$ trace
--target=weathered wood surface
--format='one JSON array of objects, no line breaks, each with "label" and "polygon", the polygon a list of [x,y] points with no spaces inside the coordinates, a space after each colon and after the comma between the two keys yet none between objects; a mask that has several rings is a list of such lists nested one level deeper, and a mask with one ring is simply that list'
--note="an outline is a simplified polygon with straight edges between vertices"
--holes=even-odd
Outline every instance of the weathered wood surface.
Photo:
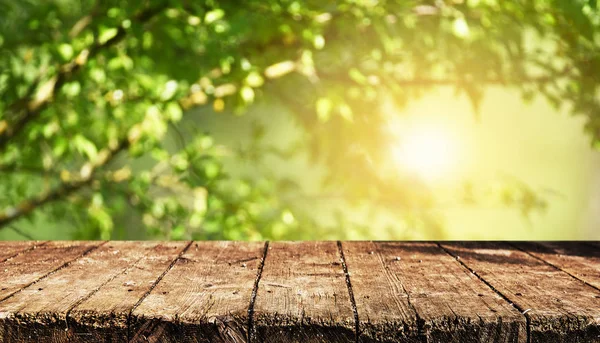
[{"label": "weathered wood surface", "polygon": [[181,253],[190,245],[185,242],[166,242],[158,244],[152,244],[142,257],[121,273],[117,275],[103,285],[100,292],[94,293],[71,310],[69,318],[70,328],[75,332],[74,336],[84,341],[94,340],[102,341],[109,337],[113,340],[118,341],[120,337],[128,336],[128,323],[130,313],[156,285]]},{"label": "weathered wood surface", "polygon": [[270,244],[258,287],[256,300],[254,306],[254,324],[256,333],[252,336],[252,341],[261,342],[348,342],[355,340],[354,315],[339,250],[335,242],[275,242]]},{"label": "weathered wood surface", "polygon": [[568,273],[574,277],[579,279],[600,290],[600,244],[596,247],[591,244],[585,244],[574,242],[565,242],[561,243],[553,242],[520,242],[513,244],[518,248],[522,249],[542,261]]},{"label": "weathered wood surface", "polygon": [[526,317],[529,323],[530,342],[600,342],[600,292],[581,281],[522,250],[508,244],[492,242],[471,242],[469,243],[443,244],[445,248],[468,268],[474,272],[492,288],[516,306]]},{"label": "weathered wood surface", "polygon": [[[40,246],[33,250],[28,250],[24,253],[17,255],[1,264],[0,285],[0,300],[4,300],[27,287],[45,276],[55,271],[78,258],[88,251],[96,247],[99,243],[66,243],[58,242],[56,243],[50,243]],[[0,308],[4,304],[0,302]]]},{"label": "weathered wood surface", "polygon": [[[526,340],[526,320],[518,311],[454,260],[450,255],[433,243],[354,243],[343,243],[346,248],[346,259],[351,273],[352,284],[359,312],[364,318],[360,322],[364,336],[374,340],[396,342],[403,339],[407,341],[419,341],[414,333],[419,333],[428,342],[511,342]],[[398,306],[394,308],[388,307],[394,304],[389,300],[393,300]],[[406,337],[400,333],[407,331]]]},{"label": "weathered wood surface", "polygon": [[43,244],[43,242],[29,241],[20,241],[16,242],[0,242],[0,262],[3,262],[8,259],[16,256],[21,253],[23,253],[38,246]]},{"label": "weathered wood surface", "polygon": [[276,242],[272,243],[210,242],[0,242],[0,342],[379,342],[600,342],[600,247],[597,243],[569,242],[441,242]]},{"label": "weathered wood surface", "polygon": [[419,329],[420,321],[413,304],[401,280],[389,267],[400,260],[396,253],[390,262],[388,257],[383,256],[374,242],[343,242],[342,245],[347,267],[349,271],[352,288],[357,310],[359,314],[359,328],[363,341],[378,340],[385,342],[392,341],[420,342],[422,336]]},{"label": "weathered wood surface", "polygon": [[132,313],[131,324],[131,340],[135,342],[245,342],[248,328],[248,313],[258,269],[262,262],[265,243],[218,242],[193,243],[157,285]]}]

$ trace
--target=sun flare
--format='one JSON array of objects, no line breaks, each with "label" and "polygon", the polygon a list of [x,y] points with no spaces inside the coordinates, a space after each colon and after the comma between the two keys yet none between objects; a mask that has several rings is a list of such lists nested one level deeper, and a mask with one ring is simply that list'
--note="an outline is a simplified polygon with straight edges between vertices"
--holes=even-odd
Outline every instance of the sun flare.
[{"label": "sun flare", "polygon": [[421,127],[410,128],[402,135],[392,149],[393,157],[398,167],[404,170],[415,174],[428,181],[432,181],[440,179],[449,174],[457,162],[457,154],[456,139],[446,130],[439,128],[425,126]]}]

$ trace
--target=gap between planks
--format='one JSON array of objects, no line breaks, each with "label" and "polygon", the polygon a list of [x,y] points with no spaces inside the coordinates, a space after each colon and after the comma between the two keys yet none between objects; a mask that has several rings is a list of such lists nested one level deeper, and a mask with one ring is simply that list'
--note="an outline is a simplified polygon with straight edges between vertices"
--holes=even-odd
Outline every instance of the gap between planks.
[{"label": "gap between planks", "polygon": [[[126,273],[133,268],[135,268],[139,262],[143,260],[146,256],[140,256],[137,260],[133,261],[130,266],[124,269],[119,273],[114,274],[113,276],[109,278],[97,287],[89,292],[88,294],[77,301],[67,310],[65,317],[65,321],[68,329],[68,324],[72,311],[81,304],[89,299],[97,293],[101,289],[106,285],[116,278]],[[192,244],[189,242],[187,246],[183,249],[185,250]],[[131,312],[130,310],[127,323],[129,323]],[[129,341],[129,329],[126,331],[128,332],[127,341]],[[179,254],[172,263],[176,261],[180,255]],[[160,277],[159,277],[156,282],[160,282]],[[161,276],[165,274],[166,272],[162,272]],[[168,271],[172,264],[171,264],[167,270]],[[143,300],[143,296],[140,301]]]},{"label": "gap between planks", "polygon": [[[531,341],[530,326],[530,319],[526,312],[493,286],[458,257],[438,242],[437,246],[447,254],[453,257],[461,266],[469,271],[494,292],[516,309],[524,316],[527,322],[527,342]],[[248,332],[247,339],[250,343],[254,329],[254,306],[260,284],[263,269],[267,258],[268,258],[269,242],[265,242],[262,257],[257,272],[248,309]],[[347,287],[355,321],[355,336],[357,343],[360,340],[359,317],[352,287],[352,283],[351,272],[348,268],[344,254],[341,240],[337,242],[339,257],[341,261]],[[138,300],[129,313],[130,318],[132,312],[152,291],[161,281],[179,259],[189,248],[194,243],[190,241],[166,269],[156,280],[148,291]],[[65,268],[74,262],[108,242],[103,242],[95,246],[91,247],[75,258],[52,270],[24,287],[28,287],[44,279],[60,270]],[[534,255],[512,244],[508,244],[559,271],[563,272],[597,290],[600,290],[596,287],[564,270],[556,265]],[[18,252],[15,256],[26,253],[47,242],[42,242],[31,247]],[[0,300],[3,301],[13,296],[22,290],[20,290]],[[128,321],[128,340],[130,339],[129,332],[129,318]],[[94,290],[88,296],[92,295],[98,290]]]},{"label": "gap between planks", "polygon": [[[594,289],[600,292],[600,288],[595,286],[571,273],[564,269],[531,253],[527,250],[524,249],[519,246],[507,241],[506,244],[526,254],[559,271],[567,274],[573,278]],[[594,247],[593,245],[587,244],[586,245]],[[532,243],[538,245],[538,244],[534,242]]]},{"label": "gap between planks", "polygon": [[131,342],[131,319],[133,311],[139,306],[142,302],[156,287],[168,272],[172,269],[175,264],[181,257],[189,248],[193,243],[193,241],[189,241],[187,244],[171,262],[167,268],[159,276],[153,283],[149,289],[142,296],[132,307],[129,311],[127,319],[127,342]]},{"label": "gap between planks", "polygon": [[[7,300],[21,292],[22,290],[27,288],[44,280],[54,274],[68,267],[82,258],[97,250],[109,242],[108,241],[104,241],[90,247],[72,259],[67,261],[58,267],[50,271],[31,282],[21,287],[13,293],[1,299],[0,302]],[[153,283],[149,290],[141,296],[141,297],[134,305],[128,314],[127,323],[127,342],[131,341],[129,333],[129,324],[132,312],[146,297],[172,268],[186,250],[192,245],[193,241],[189,241],[176,257],[172,260],[165,270],[157,278]],[[66,313],[65,320],[68,330],[70,316],[73,310],[79,305],[93,296],[107,284],[120,275],[135,267],[146,256],[141,256],[141,257],[132,262],[130,266],[121,272],[116,274],[88,293],[69,308]],[[12,258],[34,250],[34,247],[16,253]],[[42,244],[36,244],[35,246],[41,246],[47,243],[46,241]],[[10,260],[10,258],[4,260],[0,263]]]},{"label": "gap between planks", "polygon": [[15,253],[0,260],[0,263],[2,263],[10,260],[18,256],[28,252],[44,245],[48,243],[48,241],[38,241],[40,242],[34,244],[19,251],[15,252]]},{"label": "gap between planks", "polygon": [[[351,272],[348,268],[343,250],[343,244],[340,240],[336,242],[341,265],[345,276],[345,281],[347,288],[355,321],[354,326],[356,343],[359,343],[361,337],[359,315],[352,287],[352,283]],[[263,255],[257,274],[248,311],[248,343],[251,343],[252,335],[254,331],[254,305],[259,287],[263,269],[268,255],[268,242],[266,242]],[[530,343],[530,331],[529,319],[524,311],[509,300],[505,295],[501,293],[458,258],[438,243],[436,243],[439,248],[454,259],[459,265],[475,275],[478,279],[509,304],[518,310],[525,318],[527,322],[527,342]],[[418,332],[424,332],[424,322],[420,318],[416,310],[414,311],[417,316],[417,325]],[[409,296],[408,292],[404,288],[404,292]],[[421,339],[426,340],[423,336]]]},{"label": "gap between planks", "polygon": [[[269,241],[266,240],[262,256],[257,272],[248,309],[247,343],[251,343],[253,341],[256,329],[254,323],[254,309],[262,275],[265,264],[268,257]],[[336,242],[341,265],[345,276],[345,281],[349,296],[354,317],[355,338],[355,342],[358,343],[360,335],[359,328],[359,318],[357,309],[351,284],[350,274],[346,262],[341,241]]]},{"label": "gap between planks", "polygon": [[[253,317],[254,311],[254,307],[261,278],[266,259],[268,254],[269,242],[267,241],[264,245],[262,256],[257,272],[248,309],[248,332],[247,341],[250,342],[254,328]],[[168,273],[182,256],[190,247],[194,243],[190,240],[181,252],[174,258],[168,266],[154,282],[150,288],[145,292],[129,311],[127,321],[127,341],[131,342],[131,317],[133,312],[156,287]],[[97,245],[89,248],[79,255],[47,273],[30,283],[22,287],[17,291],[0,300],[1,302],[14,296],[26,288],[41,281],[63,269],[109,242],[105,241]],[[93,290],[82,299],[80,300],[67,311],[66,318],[67,323],[71,312],[75,307],[98,292],[102,287],[121,274],[134,266],[145,257],[142,256],[133,263],[131,267],[126,269],[119,274],[118,273],[98,287]],[[0,262],[0,263],[33,250],[36,246],[40,246],[48,242],[43,242],[26,248],[7,258]]]},{"label": "gap between planks", "polygon": [[[23,286],[21,288],[7,296],[1,299],[0,298],[0,302],[7,300],[19,293],[24,289],[29,287],[37,283],[55,273],[65,268],[82,257],[85,256],[108,242],[109,241],[103,241],[97,245],[89,248],[82,253],[76,257],[64,263],[58,267],[52,270],[35,280],[30,283]],[[13,258],[24,253],[35,250],[32,248],[15,255]],[[43,242],[45,243],[35,246],[40,246],[45,244],[48,242]],[[3,262],[7,261],[8,259],[4,261]]]},{"label": "gap between planks", "polygon": [[345,279],[348,291],[355,322],[355,342],[359,343],[360,327],[360,323],[359,316],[355,299],[354,294],[352,287],[350,275],[347,265],[341,241],[337,241],[338,253],[339,253],[342,266],[345,275]]},{"label": "gap between planks", "polygon": [[248,313],[247,338],[247,343],[251,343],[252,341],[255,329],[254,326],[254,308],[258,292],[258,290],[264,267],[268,254],[269,245],[269,241],[266,241],[263,249],[264,249],[260,263],[257,269],[257,274],[255,280],[247,313]]},{"label": "gap between planks", "polygon": [[453,257],[460,265],[469,271],[474,275],[494,292],[504,299],[505,301],[516,309],[525,317],[527,325],[526,326],[527,339],[527,343],[531,343],[531,320],[527,313],[527,310],[524,310],[519,306],[513,303],[506,295],[502,293],[480,275],[476,271],[470,267],[465,263],[457,256],[447,249],[440,243],[436,242],[437,246],[449,255]]}]

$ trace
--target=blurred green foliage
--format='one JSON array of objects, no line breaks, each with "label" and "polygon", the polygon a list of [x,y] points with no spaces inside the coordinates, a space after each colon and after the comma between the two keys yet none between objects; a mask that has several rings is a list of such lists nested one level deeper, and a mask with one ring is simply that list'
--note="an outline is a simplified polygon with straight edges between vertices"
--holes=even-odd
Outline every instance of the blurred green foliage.
[{"label": "blurred green foliage", "polygon": [[[209,1],[162,0],[150,1],[85,0],[19,1],[0,0],[0,228],[17,227],[20,221],[69,222],[75,227],[72,238],[253,239],[371,238],[368,225],[353,222],[343,211],[332,224],[317,221],[303,188],[291,178],[267,172],[241,173],[238,168],[263,164],[273,156],[284,159],[305,156],[324,173],[317,195],[361,211],[366,202],[389,216],[395,224],[421,232],[421,237],[442,238],[441,220],[436,213],[437,200],[425,183],[396,171],[385,148],[391,138],[385,124],[394,118],[388,104],[400,107],[434,87],[450,87],[469,97],[476,111],[487,85],[519,88],[526,101],[538,95],[587,119],[586,129],[594,143],[600,138],[600,105],[597,96],[600,67],[600,17],[595,0],[456,0],[416,1],[395,0],[293,1],[289,0]],[[216,116],[234,126],[249,107],[260,103],[275,102],[289,109],[303,134],[290,143],[264,144],[265,133],[279,128],[268,118],[249,123],[252,139],[240,148],[221,143],[208,131],[182,132],[192,121],[199,127]],[[498,191],[497,200],[526,214],[545,207],[545,200],[531,188],[517,181]],[[460,202],[476,202],[472,184],[465,184]]]}]

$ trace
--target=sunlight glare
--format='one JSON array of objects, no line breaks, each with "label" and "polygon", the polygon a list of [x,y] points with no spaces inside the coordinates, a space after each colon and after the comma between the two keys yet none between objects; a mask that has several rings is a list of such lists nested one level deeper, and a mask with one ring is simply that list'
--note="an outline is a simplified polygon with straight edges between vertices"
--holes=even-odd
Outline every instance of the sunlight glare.
[{"label": "sunlight glare", "polygon": [[447,131],[431,127],[421,127],[417,128],[413,128],[400,137],[398,142],[392,149],[394,159],[398,166],[403,169],[415,174],[428,181],[434,181],[443,178],[449,174],[452,168],[457,162],[456,140]]}]

